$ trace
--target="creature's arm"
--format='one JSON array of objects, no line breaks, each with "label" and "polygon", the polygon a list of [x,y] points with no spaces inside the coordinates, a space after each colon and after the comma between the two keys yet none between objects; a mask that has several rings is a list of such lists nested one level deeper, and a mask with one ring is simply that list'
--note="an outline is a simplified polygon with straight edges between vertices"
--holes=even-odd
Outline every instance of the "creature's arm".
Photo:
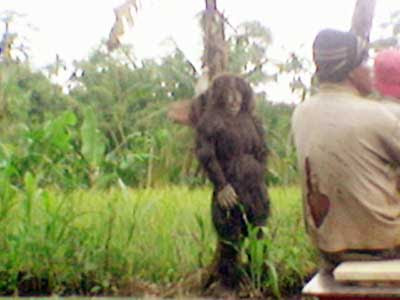
[{"label": "creature's arm", "polygon": [[183,100],[175,102],[169,105],[167,113],[167,116],[169,120],[177,124],[189,126],[193,128],[197,126],[197,124],[201,117],[204,112],[207,102],[207,92],[204,92],[197,97],[191,100]]},{"label": "creature's arm", "polygon": [[198,130],[197,134],[196,145],[196,154],[202,166],[205,170],[207,174],[209,179],[214,185],[218,193],[217,196],[217,200],[220,206],[228,209],[232,207],[237,204],[237,196],[235,191],[231,185],[227,182],[222,169],[218,161],[216,156],[214,142],[212,136],[208,136],[200,131]]},{"label": "creature's arm", "polygon": [[192,126],[190,116],[190,112],[192,100],[184,100],[182,101],[178,101],[173,103],[169,105],[168,109],[167,114],[168,119],[173,122],[181,125]]},{"label": "creature's arm", "polygon": [[196,155],[200,163],[206,172],[209,179],[214,185],[218,191],[222,189],[227,183],[224,174],[216,156],[214,140],[213,137],[201,130],[198,130],[196,140]]},{"label": "creature's arm", "polygon": [[269,150],[266,143],[265,131],[263,126],[260,120],[256,119],[254,119],[254,125],[256,129],[258,135],[259,143],[257,143],[257,145],[254,150],[254,155],[257,161],[258,161],[264,166],[266,165],[267,161],[267,157],[269,153]]}]

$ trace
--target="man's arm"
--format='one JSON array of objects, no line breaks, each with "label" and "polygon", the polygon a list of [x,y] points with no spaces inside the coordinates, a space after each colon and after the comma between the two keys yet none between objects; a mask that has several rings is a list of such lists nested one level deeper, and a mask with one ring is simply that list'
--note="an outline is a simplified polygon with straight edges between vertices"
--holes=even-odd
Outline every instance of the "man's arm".
[{"label": "man's arm", "polygon": [[393,162],[396,166],[400,166],[400,105],[395,103],[382,103],[384,107],[387,118],[387,122],[385,124],[387,127],[379,129],[379,136],[384,149],[391,161],[392,164]]}]

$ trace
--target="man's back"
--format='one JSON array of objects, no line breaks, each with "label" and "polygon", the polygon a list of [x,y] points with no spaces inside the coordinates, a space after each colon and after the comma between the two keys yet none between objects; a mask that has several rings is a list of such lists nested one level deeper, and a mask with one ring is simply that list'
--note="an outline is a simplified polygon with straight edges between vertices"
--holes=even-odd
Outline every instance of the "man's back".
[{"label": "man's back", "polygon": [[399,192],[400,176],[400,135],[399,120],[391,111],[392,107],[360,97],[350,88],[332,84],[325,84],[317,94],[297,107],[293,116],[292,123],[304,195],[307,229],[313,241],[319,249],[328,252],[334,252],[351,249],[385,249],[400,245],[400,196]]}]

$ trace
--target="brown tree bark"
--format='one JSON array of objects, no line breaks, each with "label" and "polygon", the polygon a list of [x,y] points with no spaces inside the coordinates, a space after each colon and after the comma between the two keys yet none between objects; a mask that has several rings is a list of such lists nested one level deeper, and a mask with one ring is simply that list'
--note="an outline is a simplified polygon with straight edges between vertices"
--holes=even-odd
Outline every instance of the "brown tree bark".
[{"label": "brown tree bark", "polygon": [[[196,97],[207,88],[212,79],[219,74],[226,71],[228,58],[228,48],[225,36],[225,21],[222,15],[217,8],[217,0],[205,0],[205,9],[202,16],[201,23],[203,31],[203,41],[204,49],[202,59],[202,74],[196,87]],[[196,98],[191,100],[181,101],[176,102],[170,105],[168,111],[167,115],[170,120],[178,124],[192,126],[189,116],[192,105],[196,105]]]},{"label": "brown tree bark", "polygon": [[216,0],[205,0],[206,8],[203,14],[202,20],[203,36],[204,51],[202,59],[203,67],[208,72],[209,82],[217,75],[225,71],[227,64],[227,45],[225,37],[224,19],[221,14],[217,9],[217,5]]},{"label": "brown tree bark", "polygon": [[210,9],[217,10],[217,5],[216,0],[205,0],[205,5],[207,10]]},{"label": "brown tree bark", "polygon": [[351,31],[361,37],[369,41],[370,32],[372,27],[373,20],[375,9],[376,4],[376,0],[357,0],[354,11],[352,19]]}]

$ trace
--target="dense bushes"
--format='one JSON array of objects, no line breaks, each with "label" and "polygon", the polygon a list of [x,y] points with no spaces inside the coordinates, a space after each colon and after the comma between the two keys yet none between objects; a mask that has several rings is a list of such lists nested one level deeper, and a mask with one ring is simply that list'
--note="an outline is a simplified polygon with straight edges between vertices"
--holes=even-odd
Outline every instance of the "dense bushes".
[{"label": "dense bushes", "polygon": [[[195,75],[179,51],[158,63],[148,60],[138,68],[97,50],[87,61],[82,61],[79,66],[85,70],[85,75],[74,82],[75,86],[69,95],[63,94],[60,87],[54,85],[41,73],[34,72],[22,64],[0,64],[0,134],[0,170],[16,186],[20,186],[26,172],[36,174],[40,184],[70,188],[95,186],[106,187],[116,183],[133,186],[148,186],[175,183],[199,183],[196,160],[190,151],[193,143],[191,130],[171,123],[166,118],[167,105],[173,101],[192,97]],[[272,152],[270,162],[270,182],[280,184],[293,182],[295,172],[292,149],[289,137],[289,120],[292,108],[284,105],[274,105],[262,99],[258,112],[263,119],[269,133],[268,142]]]}]

